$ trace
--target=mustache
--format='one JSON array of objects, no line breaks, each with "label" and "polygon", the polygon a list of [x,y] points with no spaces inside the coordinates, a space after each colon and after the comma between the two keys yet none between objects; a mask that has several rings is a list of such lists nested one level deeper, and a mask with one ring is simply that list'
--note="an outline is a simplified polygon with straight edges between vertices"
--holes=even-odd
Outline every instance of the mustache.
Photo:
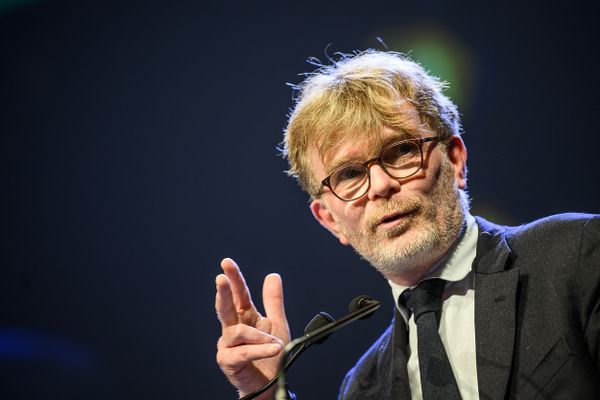
[{"label": "mustache", "polygon": [[371,232],[375,232],[379,224],[388,216],[392,214],[404,214],[421,211],[422,203],[415,198],[407,198],[400,201],[391,199],[383,201],[376,209],[371,212],[369,216],[365,220],[365,227]]}]

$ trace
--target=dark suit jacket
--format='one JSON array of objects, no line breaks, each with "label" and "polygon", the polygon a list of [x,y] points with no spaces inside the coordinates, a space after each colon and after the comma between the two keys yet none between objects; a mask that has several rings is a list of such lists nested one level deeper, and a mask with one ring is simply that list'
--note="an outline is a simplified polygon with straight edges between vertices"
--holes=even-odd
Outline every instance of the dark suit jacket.
[{"label": "dark suit jacket", "polygon": [[[600,216],[565,214],[546,218],[520,227],[502,227],[477,217],[479,232],[476,257],[473,264],[475,275],[475,322],[477,375],[480,399],[600,399]],[[406,330],[403,319],[397,313],[392,324],[346,376],[341,387],[339,400],[386,400],[411,399],[406,368]]]}]

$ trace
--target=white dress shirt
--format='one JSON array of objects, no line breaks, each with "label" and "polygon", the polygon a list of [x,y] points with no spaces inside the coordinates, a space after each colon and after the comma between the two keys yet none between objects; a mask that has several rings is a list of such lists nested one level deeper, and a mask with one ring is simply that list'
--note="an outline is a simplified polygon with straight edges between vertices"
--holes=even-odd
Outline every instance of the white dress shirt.
[{"label": "white dress shirt", "polygon": [[[435,265],[431,269],[422,280],[433,278],[441,278],[447,281],[445,288],[442,294],[442,309],[439,327],[440,336],[447,354],[463,400],[472,399],[479,399],[476,366],[474,311],[474,277],[472,269],[472,264],[476,254],[478,228],[475,219],[468,213],[466,219],[467,227],[459,242]],[[408,361],[407,367],[412,400],[422,400],[422,395],[417,346],[417,333],[413,315],[406,308],[399,304],[398,298],[408,287],[399,285],[388,281],[392,289],[393,296],[399,311],[407,323],[409,342],[407,351]]]}]

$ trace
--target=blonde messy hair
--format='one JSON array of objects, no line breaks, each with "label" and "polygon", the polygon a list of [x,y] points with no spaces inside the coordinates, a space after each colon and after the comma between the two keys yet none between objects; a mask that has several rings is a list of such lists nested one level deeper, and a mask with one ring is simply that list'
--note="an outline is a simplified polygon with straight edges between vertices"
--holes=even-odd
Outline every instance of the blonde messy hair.
[{"label": "blonde messy hair", "polygon": [[460,120],[456,106],[442,93],[446,85],[436,77],[431,76],[419,65],[400,53],[369,50],[352,54],[343,54],[330,65],[318,64],[319,68],[308,75],[303,82],[294,87],[298,92],[295,103],[291,111],[284,137],[282,152],[289,162],[288,175],[296,178],[303,190],[313,197],[319,196],[320,182],[310,169],[310,152],[316,150],[320,156],[325,157],[350,134],[355,141],[364,141],[374,146],[379,146],[381,128],[387,127],[405,134],[414,134],[403,127],[410,118],[402,104],[411,104],[410,110],[416,110],[424,126],[445,138],[460,134]]}]

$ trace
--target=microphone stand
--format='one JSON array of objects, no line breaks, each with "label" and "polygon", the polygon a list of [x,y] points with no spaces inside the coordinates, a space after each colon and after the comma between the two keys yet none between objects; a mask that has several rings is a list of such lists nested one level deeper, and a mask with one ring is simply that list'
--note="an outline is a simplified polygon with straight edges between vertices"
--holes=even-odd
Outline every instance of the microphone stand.
[{"label": "microphone stand", "polygon": [[[305,334],[306,335],[314,331],[323,326],[335,321],[330,315],[323,311],[320,311],[307,325],[304,330]],[[287,371],[298,357],[313,344],[320,344],[327,340],[328,336],[321,337],[321,339],[311,343],[305,343],[298,348],[294,353],[288,353],[287,355],[288,359],[283,368]],[[262,394],[272,387],[277,381],[277,374],[272,380],[259,389],[240,398],[239,400],[250,400],[255,398]]]},{"label": "microphone stand", "polygon": [[306,335],[291,341],[284,347],[283,354],[281,358],[279,372],[277,378],[277,388],[275,396],[275,400],[289,400],[289,395],[285,387],[286,361],[290,353],[298,347],[308,343],[313,343],[339,329],[358,319],[366,317],[378,309],[382,305],[378,300],[366,299],[367,304],[357,310]]}]

